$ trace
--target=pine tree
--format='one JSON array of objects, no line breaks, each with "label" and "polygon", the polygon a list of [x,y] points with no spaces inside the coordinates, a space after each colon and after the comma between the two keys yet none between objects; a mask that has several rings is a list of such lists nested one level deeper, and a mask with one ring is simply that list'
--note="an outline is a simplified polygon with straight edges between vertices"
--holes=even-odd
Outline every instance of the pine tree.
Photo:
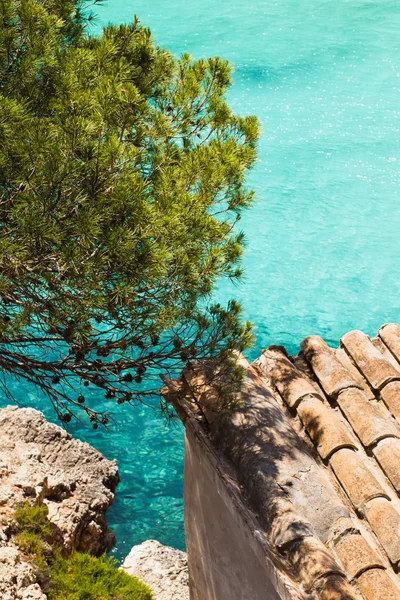
[{"label": "pine tree", "polygon": [[[50,398],[61,420],[68,423],[79,407],[87,412],[94,426],[107,423],[108,415],[85,405],[85,389],[92,385],[102,389],[109,401],[134,403],[145,399],[158,388],[154,375],[174,372],[200,358],[214,357],[222,362],[230,358],[230,348],[244,349],[251,340],[251,325],[242,322],[239,305],[233,300],[227,307],[209,305],[214,285],[221,278],[239,279],[244,235],[235,228],[243,209],[252,204],[253,192],[246,187],[245,176],[255,160],[259,126],[256,118],[235,116],[226,102],[226,94],[231,82],[231,67],[219,57],[196,61],[186,54],[178,58],[155,44],[150,32],[135,19],[131,25],[107,26],[100,36],[89,35],[87,26],[92,17],[81,0],[0,0],[0,366],[2,371],[39,387]],[[5,382],[3,392],[11,394]]]}]

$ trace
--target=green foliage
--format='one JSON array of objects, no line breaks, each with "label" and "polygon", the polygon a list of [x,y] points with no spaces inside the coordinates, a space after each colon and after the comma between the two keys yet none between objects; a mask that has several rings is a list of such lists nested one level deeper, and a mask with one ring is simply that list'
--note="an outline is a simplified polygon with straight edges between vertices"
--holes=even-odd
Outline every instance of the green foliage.
[{"label": "green foliage", "polygon": [[152,600],[153,596],[148,588],[136,578],[131,577],[116,568],[117,562],[112,558],[103,557],[97,558],[87,554],[76,552],[69,556],[64,556],[59,549],[52,547],[51,526],[48,517],[48,511],[46,505],[31,505],[27,502],[16,510],[15,517],[18,527],[18,531],[15,540],[20,549],[30,560],[37,570],[44,585],[49,600]]},{"label": "green foliage", "polygon": [[51,533],[51,528],[50,523],[47,517],[48,513],[48,508],[44,505],[31,505],[27,502],[22,506],[16,509],[15,517],[19,530],[16,538],[16,542],[22,552],[31,558],[37,566],[42,569],[47,567],[47,559],[48,549],[46,545],[46,541],[49,537]]},{"label": "green foliage", "polygon": [[240,307],[234,300],[227,307],[209,306],[210,295],[218,278],[240,279],[243,235],[235,226],[243,210],[251,204],[254,193],[246,188],[245,176],[256,160],[257,119],[234,115],[225,99],[232,79],[229,63],[218,58],[194,60],[186,54],[178,59],[154,43],[149,30],[139,25],[137,19],[130,25],[108,26],[98,38],[89,36],[85,28],[88,17],[82,0],[4,0],[0,4],[0,369],[37,385],[48,394],[62,420],[68,422],[79,407],[87,411],[95,427],[109,418],[85,405],[85,388],[101,387],[109,401],[122,403],[142,400],[159,388],[153,378],[156,373],[175,373],[194,359],[211,358],[224,363],[232,347],[242,351],[252,340],[250,324],[242,322]]},{"label": "green foliage", "polygon": [[52,581],[48,593],[48,600],[152,600],[153,596],[149,588],[137,579],[116,568],[116,560],[107,557],[96,558],[87,554],[75,553],[67,559],[58,556],[53,567],[52,574]]},{"label": "green foliage", "polygon": [[44,538],[50,535],[51,529],[48,517],[48,510],[46,505],[30,505],[28,501],[22,506],[17,508],[15,514],[15,518],[19,527],[25,531],[31,533],[38,535]]},{"label": "green foliage", "polygon": [[31,559],[40,569],[44,569],[48,566],[45,548],[42,538],[38,535],[31,532],[22,531],[16,538],[16,542],[21,551]]}]

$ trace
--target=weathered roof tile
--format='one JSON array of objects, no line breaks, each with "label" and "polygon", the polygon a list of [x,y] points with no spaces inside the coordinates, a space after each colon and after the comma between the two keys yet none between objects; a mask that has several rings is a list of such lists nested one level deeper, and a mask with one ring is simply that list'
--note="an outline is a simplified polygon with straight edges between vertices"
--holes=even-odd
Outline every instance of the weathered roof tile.
[{"label": "weathered roof tile", "polygon": [[273,349],[266,349],[263,353],[253,364],[256,369],[262,374],[268,378],[277,389],[285,401],[291,408],[295,407],[304,396],[311,393],[315,393],[315,388],[296,368],[290,360],[280,351]]},{"label": "weathered roof tile", "polygon": [[325,392],[330,396],[335,396],[342,390],[351,386],[359,387],[358,383],[336,357],[334,353],[320,337],[316,336],[310,336],[303,341],[301,345],[305,358],[310,364]]},{"label": "weathered roof tile", "polygon": [[369,501],[374,498],[381,497],[389,498],[387,494],[375,477],[368,468],[358,452],[345,448],[336,452],[330,459],[330,463],[339,481],[356,509],[361,509]]},{"label": "weathered roof tile", "polygon": [[360,331],[356,330],[346,334],[340,341],[354,361],[357,366],[375,390],[379,390],[390,381],[396,379],[400,379],[400,369],[396,369],[382,354],[373,344],[369,337]]},{"label": "weathered roof tile", "polygon": [[355,600],[356,596],[352,587],[344,578],[337,575],[330,575],[319,580],[314,588],[318,593],[319,600]]},{"label": "weathered roof tile", "polygon": [[394,416],[398,419],[400,419],[400,381],[391,381],[380,391],[380,396],[392,414]]},{"label": "weathered roof tile", "polygon": [[378,403],[374,403],[368,399],[362,391],[356,388],[349,388],[340,392],[337,401],[338,404],[363,444],[368,447],[374,444],[381,439],[390,436],[396,436],[400,438],[400,429],[389,415],[385,416]]},{"label": "weathered roof tile", "polygon": [[296,511],[290,499],[284,498],[271,500],[265,512],[273,516],[270,528],[270,538],[273,544],[280,552],[284,552],[284,548],[289,547],[295,542],[300,539],[313,536],[313,529],[310,523],[301,515]]},{"label": "weathered roof tile", "polygon": [[302,399],[297,409],[298,414],[322,458],[326,459],[334,452],[341,448],[356,448],[355,444],[348,433],[345,427],[336,414],[317,397],[313,395],[309,395]]},{"label": "weathered roof tile", "polygon": [[374,346],[379,350],[386,360],[390,363],[398,370],[400,369],[400,365],[393,354],[384,343],[380,336],[377,336],[371,339],[371,340]]},{"label": "weathered roof tile", "polygon": [[387,438],[382,440],[381,440],[373,450],[374,455],[394,487],[398,493],[400,490],[400,440],[395,438]]},{"label": "weathered roof tile", "polygon": [[359,534],[353,534],[342,537],[335,546],[336,552],[346,571],[352,579],[368,569],[375,567],[384,567],[382,560],[363,537]]},{"label": "weathered roof tile", "polygon": [[400,325],[392,323],[381,326],[379,332],[379,336],[395,357],[400,363]]},{"label": "weathered roof tile", "polygon": [[373,499],[369,502],[366,508],[366,516],[373,530],[377,536],[388,556],[391,562],[397,566],[400,561],[400,516],[393,503],[382,497]]},{"label": "weathered roof tile", "polygon": [[319,394],[324,398],[324,392],[318,382],[315,378],[314,374],[309,364],[305,360],[303,352],[302,351],[296,356],[289,357],[300,373],[308,380]]},{"label": "weathered roof tile", "polygon": [[305,589],[309,592],[313,589],[317,581],[323,577],[332,574],[343,575],[339,567],[326,547],[315,537],[306,537],[295,541],[287,551],[287,558],[293,567],[299,578],[302,582]]},{"label": "weathered roof tile", "polygon": [[340,347],[334,350],[334,352],[336,357],[341,363],[350,373],[353,378],[357,383],[359,388],[363,390],[368,399],[375,399],[375,393],[369,385],[366,380],[350,358],[344,348]]},{"label": "weathered roof tile", "polygon": [[380,569],[373,569],[365,572],[360,575],[357,581],[361,589],[366,600],[400,600],[400,591],[388,574],[386,570]]}]

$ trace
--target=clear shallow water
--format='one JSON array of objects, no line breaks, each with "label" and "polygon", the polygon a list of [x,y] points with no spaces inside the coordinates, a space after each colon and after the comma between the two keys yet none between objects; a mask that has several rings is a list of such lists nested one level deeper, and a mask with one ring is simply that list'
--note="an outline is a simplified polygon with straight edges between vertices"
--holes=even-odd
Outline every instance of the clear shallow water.
[{"label": "clear shallow water", "polygon": [[[294,353],[304,336],[317,333],[334,344],[350,328],[359,328],[371,334],[385,321],[399,320],[400,254],[399,166],[400,162],[400,7],[397,1],[293,0],[240,2],[229,0],[204,0],[198,3],[181,0],[111,0],[98,10],[100,24],[130,20],[136,12],[143,23],[150,26],[159,43],[177,53],[188,51],[196,57],[219,54],[235,63],[235,84],[230,96],[234,109],[243,114],[257,114],[263,125],[259,162],[249,180],[256,190],[259,201],[240,222],[249,239],[245,260],[246,278],[240,287],[221,286],[217,293],[223,300],[235,295],[241,299],[247,315],[257,327],[257,341],[253,356],[269,343],[283,343]],[[71,430],[119,463],[122,479],[109,519],[118,536],[117,556],[123,557],[133,545],[151,537],[176,547],[184,547],[182,485],[183,437],[181,427],[167,428],[155,410],[143,408],[118,413],[120,423],[112,434],[82,429]],[[43,409],[48,405],[33,393],[30,402]]]},{"label": "clear shallow water", "polygon": [[187,51],[195,56],[220,55],[229,59],[235,66],[235,85],[230,95],[232,106],[241,114],[257,114],[263,125],[259,162],[249,180],[257,191],[258,204],[240,221],[249,241],[244,264],[247,275],[243,285],[236,289],[224,283],[218,293],[224,300],[235,294],[241,299],[247,315],[257,327],[257,343],[253,355],[269,343],[284,343],[294,352],[300,340],[312,332],[334,342],[352,327],[372,333],[384,322],[399,319],[399,289],[400,211],[398,205],[399,192],[400,130],[400,7],[397,0],[368,1],[362,0],[292,0],[243,2],[228,0],[204,0],[200,3],[183,0],[115,0],[99,9],[100,22],[129,20],[135,12],[144,23],[150,26],[159,43],[178,53]]}]

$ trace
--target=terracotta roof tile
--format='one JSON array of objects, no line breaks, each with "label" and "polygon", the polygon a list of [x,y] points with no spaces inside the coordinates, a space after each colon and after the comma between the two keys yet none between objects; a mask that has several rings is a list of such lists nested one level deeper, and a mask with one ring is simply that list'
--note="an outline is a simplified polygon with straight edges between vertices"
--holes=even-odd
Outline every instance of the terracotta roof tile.
[{"label": "terracotta roof tile", "polygon": [[358,383],[336,357],[334,353],[320,337],[314,336],[310,336],[300,344],[307,362],[309,362],[313,370],[325,392],[330,396],[335,396],[342,390],[351,386],[358,387]]},{"label": "terracotta roof tile", "polygon": [[374,346],[379,350],[386,360],[390,363],[398,370],[400,369],[400,365],[393,354],[384,343],[380,337],[378,336],[377,336],[371,339],[371,340]]},{"label": "terracotta roof tile", "polygon": [[304,396],[311,393],[316,393],[314,387],[296,368],[293,364],[283,353],[276,350],[269,349],[264,351],[260,358],[255,361],[254,367],[258,369],[260,373],[267,377],[277,389],[285,401],[291,408],[295,407]]},{"label": "terracotta roof tile", "polygon": [[379,335],[385,344],[400,363],[400,325],[391,323],[393,324],[387,324],[382,326],[379,331]]},{"label": "terracotta roof tile", "polygon": [[380,569],[372,569],[361,574],[357,581],[361,589],[366,600],[400,600],[400,591],[388,574],[387,571]]},{"label": "terracotta roof tile", "polygon": [[[291,408],[296,407],[299,417],[323,460],[328,460],[341,486],[353,505],[356,513],[363,513],[390,560],[396,567],[400,566],[400,516],[396,503],[390,500],[390,487],[383,483],[386,475],[395,489],[400,492],[400,428],[392,416],[400,417],[400,366],[395,359],[394,336],[400,336],[400,328],[387,326],[386,346],[380,338],[371,339],[358,331],[351,332],[342,338],[342,348],[333,351],[319,337],[309,337],[301,344],[302,354],[292,360],[280,352],[280,359],[270,354],[269,374],[277,389]],[[335,543],[335,549],[349,576],[359,583],[364,597],[368,600],[400,599],[394,573],[387,575],[388,562],[379,555],[373,535],[369,534],[369,541],[361,534],[364,525],[357,531],[348,524]],[[376,475],[370,459],[356,444],[336,410],[319,394],[312,390],[313,376],[324,391],[338,406],[364,447],[371,451],[382,471],[382,478]],[[293,362],[299,363],[303,355],[311,369],[311,374],[308,378],[303,370],[296,369]],[[342,589],[332,595],[325,597],[345,599],[347,592]],[[377,391],[389,410],[375,398]],[[331,575],[332,583],[337,575]]]},{"label": "terracotta roof tile", "polygon": [[339,575],[344,575],[333,558],[331,554],[321,542],[314,537],[307,537],[295,541],[289,551],[289,560],[307,592],[311,592],[317,581],[326,576],[334,574]]},{"label": "terracotta roof tile", "polygon": [[394,506],[389,500],[382,498],[375,498],[369,502],[366,508],[366,516],[373,530],[381,543],[391,562],[397,566],[400,561],[400,515]]},{"label": "terracotta roof tile", "polygon": [[374,498],[381,497],[389,497],[378,481],[368,468],[358,452],[345,448],[336,452],[330,459],[330,463],[339,481],[356,509],[361,509],[369,501]]},{"label": "terracotta roof tile", "polygon": [[[342,347],[333,350],[319,337],[306,338],[297,357],[289,357],[283,348],[271,347],[253,363],[254,368],[243,362],[246,372],[242,394],[243,406],[226,420],[209,421],[210,440],[218,440],[218,447],[242,472],[242,483],[266,529],[272,547],[292,565],[294,577],[312,597],[321,600],[369,600],[400,600],[400,579],[396,574],[400,568],[400,501],[396,494],[400,497],[400,325],[390,324],[380,328],[379,337],[371,339],[358,330],[348,333],[341,340]],[[327,545],[335,552],[352,582],[350,587]],[[207,408],[208,400],[198,387],[202,408]],[[311,441],[319,453],[309,452]],[[254,444],[254,457],[247,452]]]},{"label": "terracotta roof tile", "polygon": [[342,537],[335,546],[335,550],[340,560],[344,566],[345,570],[352,579],[359,575],[364,571],[376,567],[380,567],[384,568],[384,564],[377,554],[366,540],[359,534],[353,534]]},{"label": "terracotta roof tile", "polygon": [[400,438],[400,427],[396,425],[390,415],[385,416],[384,412],[379,404],[368,400],[363,391],[356,388],[349,388],[342,391],[337,398],[337,402],[343,412],[363,444],[368,447],[374,444],[381,439],[391,436],[395,436]]},{"label": "terracotta roof tile", "polygon": [[350,373],[359,386],[364,392],[368,399],[375,399],[375,394],[363,376],[350,358],[346,351],[342,348],[338,348],[334,350],[334,352],[336,357],[341,363]]},{"label": "terracotta roof tile", "polygon": [[347,431],[345,427],[336,414],[330,408],[323,404],[319,398],[312,395],[307,395],[300,403],[297,409],[298,414],[322,458],[326,459],[334,452],[341,448],[357,448]]},{"label": "terracotta roof tile", "polygon": [[300,373],[305,376],[307,380],[311,382],[316,391],[324,398],[324,392],[323,390],[315,378],[314,374],[309,364],[305,360],[302,350],[298,355],[290,358],[293,363]]},{"label": "terracotta roof tile", "polygon": [[355,595],[354,590],[344,578],[336,575],[331,575],[318,581],[315,588],[319,595],[320,600],[354,600],[359,597]]},{"label": "terracotta roof tile", "polygon": [[373,453],[383,470],[393,485],[397,492],[400,492],[400,440],[395,438],[388,438],[381,440],[373,450]]},{"label": "terracotta roof tile", "polygon": [[400,381],[391,381],[380,391],[380,396],[392,414],[398,419],[400,419]]},{"label": "terracotta roof tile", "polygon": [[373,344],[370,338],[360,331],[356,330],[346,334],[340,341],[352,358],[357,366],[374,389],[379,390],[390,381],[396,379],[400,379],[400,369],[396,369],[382,354]]}]

